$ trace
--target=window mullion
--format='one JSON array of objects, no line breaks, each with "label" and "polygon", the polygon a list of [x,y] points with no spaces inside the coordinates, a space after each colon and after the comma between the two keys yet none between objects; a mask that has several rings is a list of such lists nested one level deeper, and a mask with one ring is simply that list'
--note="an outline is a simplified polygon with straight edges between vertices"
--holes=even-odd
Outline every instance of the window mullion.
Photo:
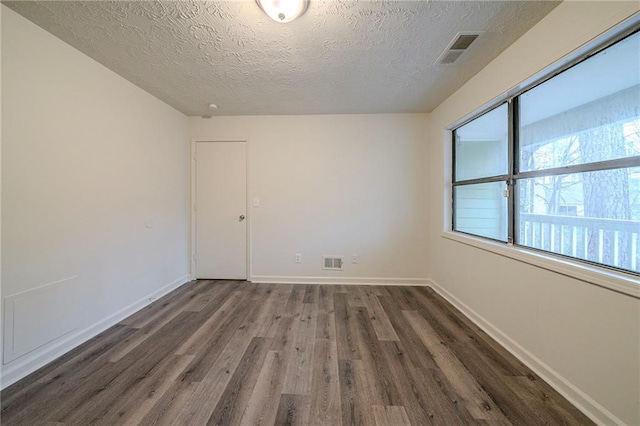
[{"label": "window mullion", "polygon": [[518,122],[517,105],[518,99],[516,98],[509,99],[508,104],[508,171],[507,184],[508,194],[507,223],[508,228],[507,239],[508,243],[513,244],[515,240],[514,235],[516,230],[515,223],[515,218],[516,212],[515,208],[516,190],[515,182],[513,178],[517,171],[517,130]]},{"label": "window mullion", "polygon": [[470,185],[485,183],[496,182],[503,182],[509,179],[509,175],[498,175],[496,176],[485,177],[481,178],[469,179],[452,183],[453,187],[457,186]]},{"label": "window mullion", "polygon": [[640,156],[631,156],[633,157],[620,158],[616,159],[558,167],[546,169],[527,171],[520,173],[516,172],[514,177],[517,179],[524,179],[540,177],[563,175],[578,173],[591,172],[636,167],[640,167]]}]

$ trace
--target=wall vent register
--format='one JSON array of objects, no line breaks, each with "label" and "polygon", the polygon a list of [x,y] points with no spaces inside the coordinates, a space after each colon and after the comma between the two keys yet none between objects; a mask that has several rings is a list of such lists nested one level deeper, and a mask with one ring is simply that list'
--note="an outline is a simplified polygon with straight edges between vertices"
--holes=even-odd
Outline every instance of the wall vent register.
[{"label": "wall vent register", "polygon": [[344,261],[343,257],[335,256],[323,256],[323,269],[326,270],[343,270],[343,267]]}]

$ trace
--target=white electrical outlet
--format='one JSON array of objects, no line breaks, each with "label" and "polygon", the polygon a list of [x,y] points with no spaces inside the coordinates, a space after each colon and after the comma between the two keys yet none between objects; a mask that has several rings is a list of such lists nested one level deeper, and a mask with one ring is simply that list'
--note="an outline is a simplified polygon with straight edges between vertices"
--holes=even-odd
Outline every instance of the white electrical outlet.
[{"label": "white electrical outlet", "polygon": [[351,259],[351,263],[353,264],[357,264],[358,262],[357,255],[352,255]]},{"label": "white electrical outlet", "polygon": [[295,263],[301,263],[301,254],[297,253],[295,255]]}]

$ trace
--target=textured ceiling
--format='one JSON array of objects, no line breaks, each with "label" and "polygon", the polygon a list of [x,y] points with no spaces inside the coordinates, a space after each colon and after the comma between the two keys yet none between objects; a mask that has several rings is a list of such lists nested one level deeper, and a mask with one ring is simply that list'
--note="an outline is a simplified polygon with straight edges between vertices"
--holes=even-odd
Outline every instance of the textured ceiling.
[{"label": "textured ceiling", "polygon": [[[429,112],[555,7],[559,2],[543,1],[311,1],[308,11],[294,23],[282,24],[270,20],[253,1],[24,1],[4,2],[6,5],[150,93],[188,115],[209,115],[208,103],[218,103],[218,115]],[[434,65],[435,61],[457,33],[465,31],[485,31],[454,65]]]}]

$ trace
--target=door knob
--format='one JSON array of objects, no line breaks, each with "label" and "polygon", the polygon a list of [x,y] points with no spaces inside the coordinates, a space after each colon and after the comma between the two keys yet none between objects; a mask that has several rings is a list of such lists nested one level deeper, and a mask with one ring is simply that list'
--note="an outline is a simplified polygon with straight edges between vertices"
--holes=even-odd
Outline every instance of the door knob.
[{"label": "door knob", "polygon": [[240,215],[239,218],[239,222],[241,222],[245,219],[245,215]]}]

